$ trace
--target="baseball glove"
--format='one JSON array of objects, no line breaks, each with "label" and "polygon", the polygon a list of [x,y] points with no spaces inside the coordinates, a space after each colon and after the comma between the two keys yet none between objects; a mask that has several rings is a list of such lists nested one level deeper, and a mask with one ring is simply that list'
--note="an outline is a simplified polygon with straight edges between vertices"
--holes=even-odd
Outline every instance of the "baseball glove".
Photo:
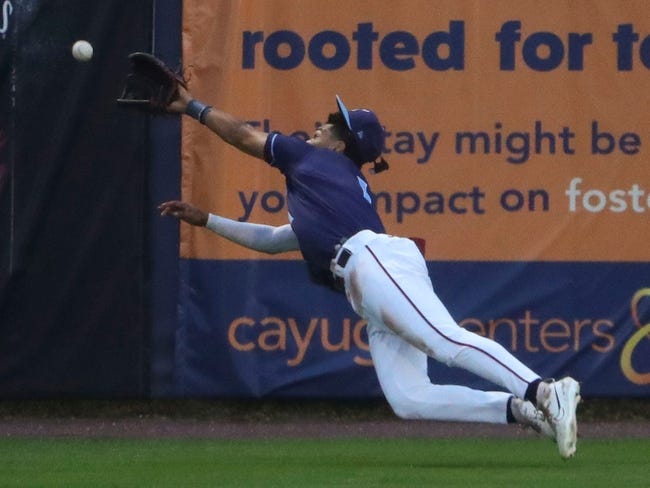
[{"label": "baseball glove", "polygon": [[140,52],[134,52],[128,56],[130,63],[130,72],[127,76],[121,96],[117,99],[117,103],[122,106],[135,108],[147,113],[158,114],[167,113],[167,106],[177,98],[179,85],[187,88],[187,84],[182,75],[172,70],[162,61],[151,54]]}]

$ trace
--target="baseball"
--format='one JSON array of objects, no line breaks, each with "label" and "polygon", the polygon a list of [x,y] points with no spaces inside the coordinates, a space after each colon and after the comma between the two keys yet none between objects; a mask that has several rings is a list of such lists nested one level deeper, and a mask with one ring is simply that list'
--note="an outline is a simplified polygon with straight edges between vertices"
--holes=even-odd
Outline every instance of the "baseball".
[{"label": "baseball", "polygon": [[86,62],[92,58],[93,54],[93,49],[92,45],[88,42],[84,40],[78,40],[73,44],[72,49],[72,54],[75,59],[79,61]]}]

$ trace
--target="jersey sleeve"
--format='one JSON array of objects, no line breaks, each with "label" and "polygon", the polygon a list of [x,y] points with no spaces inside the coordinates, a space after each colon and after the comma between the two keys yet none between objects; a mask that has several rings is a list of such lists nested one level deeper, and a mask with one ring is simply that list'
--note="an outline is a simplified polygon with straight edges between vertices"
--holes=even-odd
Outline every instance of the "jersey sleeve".
[{"label": "jersey sleeve", "polygon": [[264,158],[267,163],[274,167],[278,168],[282,173],[287,174],[291,172],[291,168],[303,158],[305,154],[315,148],[300,138],[287,136],[277,132],[272,132],[267,138],[264,150]]}]

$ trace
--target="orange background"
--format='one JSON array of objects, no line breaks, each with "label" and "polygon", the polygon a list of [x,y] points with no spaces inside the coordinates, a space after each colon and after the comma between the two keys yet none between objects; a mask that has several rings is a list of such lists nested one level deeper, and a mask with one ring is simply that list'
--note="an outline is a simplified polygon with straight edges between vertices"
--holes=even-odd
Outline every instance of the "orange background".
[{"label": "orange background", "polygon": [[[309,131],[335,109],[334,95],[339,93],[350,108],[365,107],[374,109],[390,132],[441,132],[431,160],[423,165],[415,162],[422,152],[416,143],[415,154],[386,154],[391,170],[368,178],[373,192],[415,192],[424,199],[427,192],[453,193],[479,187],[485,194],[485,214],[412,214],[398,224],[394,214],[383,215],[388,233],[426,238],[428,260],[649,261],[650,248],[647,244],[649,209],[645,203],[645,212],[570,212],[565,191],[574,177],[582,177],[581,191],[628,189],[635,183],[650,193],[650,166],[647,159],[649,71],[638,58],[639,42],[634,45],[633,71],[618,72],[613,35],[619,24],[632,23],[642,41],[650,32],[646,1],[581,0],[549,1],[412,0],[408,1],[335,0],[211,1],[185,0],[184,5],[183,57],[191,75],[190,88],[195,97],[246,120],[271,119],[271,128],[288,134],[298,130]],[[185,117],[182,136],[183,198],[209,211],[234,219],[244,214],[238,193],[285,191],[282,175],[264,163],[237,152],[196,122]],[[326,72],[313,66],[308,57],[295,69],[282,71],[269,67],[257,45],[255,69],[242,69],[242,32],[263,31],[266,36],[282,28],[298,33],[307,43],[318,31],[335,30],[345,35],[351,45],[351,57],[343,68]],[[415,55],[415,69],[396,72],[383,65],[378,54],[380,40],[391,31],[409,31],[421,42],[433,31],[447,31],[452,20],[465,22],[464,70],[435,72]],[[455,154],[454,134],[458,131],[494,131],[495,122],[501,122],[504,136],[511,131],[533,132],[535,119],[541,121],[546,131],[557,133],[567,126],[576,134],[572,144],[576,154],[564,155],[558,138],[555,154],[534,154],[523,164],[506,163],[507,154]],[[547,72],[534,71],[524,64],[521,52],[523,42],[532,32],[552,32],[566,42],[569,33],[592,33],[594,43],[585,47],[584,70],[568,71],[567,56],[557,69]],[[181,256],[206,259],[261,259],[267,256],[238,247],[205,230],[181,226]],[[616,152],[609,155],[591,155],[591,122],[616,135],[632,131],[641,137],[640,152],[631,156]],[[498,203],[501,192],[510,189],[543,189],[550,195],[550,211],[505,212]],[[507,20],[520,20],[522,39],[516,46],[516,70],[501,72],[495,35]],[[359,70],[356,66],[356,43],[351,40],[358,24],[371,22],[380,39],[373,44],[373,70]],[[286,211],[270,214],[257,207],[249,221],[279,225],[287,222]],[[299,259],[299,253],[291,253],[278,258]]]}]

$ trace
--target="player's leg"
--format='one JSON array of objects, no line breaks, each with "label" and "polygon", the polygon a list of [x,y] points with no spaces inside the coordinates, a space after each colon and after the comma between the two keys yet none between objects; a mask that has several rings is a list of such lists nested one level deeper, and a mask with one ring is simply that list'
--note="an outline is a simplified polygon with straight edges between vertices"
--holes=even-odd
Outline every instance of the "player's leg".
[{"label": "player's leg", "polygon": [[522,363],[497,342],[468,331],[457,324],[433,290],[426,265],[412,242],[407,239],[386,239],[372,242],[370,255],[361,256],[363,262],[356,265],[359,276],[355,278],[363,281],[363,311],[370,322],[383,323],[385,327],[436,360],[453,367],[460,367],[503,387],[517,396],[523,398],[531,382],[539,380],[539,376]]},{"label": "player's leg", "polygon": [[[380,324],[426,354],[447,365],[463,368],[507,389],[518,397],[531,401],[538,408],[544,409],[553,430],[562,456],[569,457],[574,454],[576,443],[576,407],[580,397],[580,387],[574,379],[568,378],[549,384],[542,383],[540,377],[517,359],[498,343],[465,330],[456,323],[434,292],[425,263],[412,240],[381,236],[368,243],[354,247],[349,265],[344,268],[347,295],[354,309],[371,323]],[[383,385],[391,393],[391,385],[384,379]]]},{"label": "player's leg", "polygon": [[369,324],[368,330],[370,349],[378,379],[385,396],[395,413],[402,418],[453,421],[500,423],[507,423],[507,410],[508,402],[512,395],[504,392],[486,392],[455,385],[436,385],[431,382],[428,373],[426,354],[393,333]]}]

